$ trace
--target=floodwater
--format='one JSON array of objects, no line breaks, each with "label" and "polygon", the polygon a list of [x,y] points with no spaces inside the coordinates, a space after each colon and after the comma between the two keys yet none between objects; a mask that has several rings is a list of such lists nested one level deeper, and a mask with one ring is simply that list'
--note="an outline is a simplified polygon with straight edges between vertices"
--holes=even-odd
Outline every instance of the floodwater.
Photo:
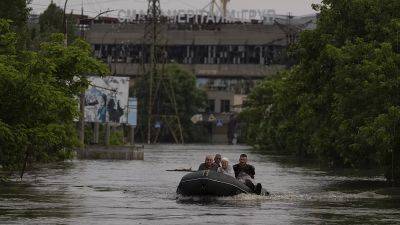
[{"label": "floodwater", "polygon": [[[283,224],[400,224],[400,190],[386,186],[381,177],[370,177],[366,175],[322,171],[285,162],[285,157],[280,157],[258,154],[243,146],[218,146],[190,145],[186,146],[160,145],[145,148],[145,161],[118,161],[76,160],[55,165],[47,165],[34,172],[27,172],[23,182],[0,184],[0,224],[158,224]],[[241,195],[234,197],[201,199],[176,196],[175,191],[180,179],[186,173],[178,172],[166,172],[169,169],[197,167],[207,153],[220,153],[232,161],[236,162],[240,153],[248,153],[249,162],[256,167],[256,179],[273,194],[268,197]]]}]

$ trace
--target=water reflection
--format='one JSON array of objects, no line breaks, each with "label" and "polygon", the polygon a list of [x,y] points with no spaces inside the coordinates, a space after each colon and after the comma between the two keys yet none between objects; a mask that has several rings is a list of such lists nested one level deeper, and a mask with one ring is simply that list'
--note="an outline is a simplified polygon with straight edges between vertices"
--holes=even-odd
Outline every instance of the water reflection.
[{"label": "water reflection", "polygon": [[[379,177],[323,171],[311,166],[290,163],[286,157],[263,155],[240,146],[215,146],[189,145],[183,146],[161,145],[147,147],[144,161],[77,161],[43,166],[33,173],[28,173],[22,182],[7,184],[0,184],[0,223],[9,224],[90,224],[94,223],[115,224],[212,224],[218,223],[233,224],[391,224],[400,224],[400,189],[390,187]],[[256,179],[273,194],[269,196],[241,195],[235,197],[217,198],[199,198],[178,196],[175,192],[180,179],[186,173],[178,172],[169,172],[165,170],[179,168],[196,168],[204,159],[205,154],[220,153],[235,163],[242,152],[247,153],[250,161],[256,168]]]},{"label": "water reflection", "polygon": [[39,168],[38,173],[31,173],[28,171],[23,181],[17,181],[4,183],[0,184],[0,221],[7,221],[7,224],[11,222],[16,223],[26,223],[28,220],[32,222],[44,217],[49,222],[53,222],[70,218],[74,216],[69,209],[73,201],[74,196],[68,194],[68,185],[61,182],[57,183],[48,183],[49,179],[58,179],[68,174],[68,170],[74,167],[72,163],[62,163],[57,165],[47,165],[50,167]]}]

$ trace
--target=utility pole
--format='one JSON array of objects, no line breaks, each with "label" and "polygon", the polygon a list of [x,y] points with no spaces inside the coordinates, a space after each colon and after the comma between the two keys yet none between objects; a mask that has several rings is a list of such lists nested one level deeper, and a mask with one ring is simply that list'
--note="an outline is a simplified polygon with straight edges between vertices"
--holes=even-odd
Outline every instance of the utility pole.
[{"label": "utility pole", "polygon": [[64,43],[67,48],[68,43],[67,28],[66,10],[67,5],[68,1],[69,0],[65,0],[63,12],[63,23],[64,39]]},{"label": "utility pole", "polygon": [[[85,93],[84,89],[80,94],[79,96],[80,104],[79,126],[79,138],[80,146],[83,151],[84,148],[84,130],[85,126],[84,117],[85,94]],[[68,31],[67,27],[68,19],[67,21],[66,11],[68,0],[65,0],[63,12],[63,20],[64,40],[64,44],[66,48],[68,45]],[[84,38],[84,31],[85,30],[81,29],[81,38]],[[83,5],[82,7],[81,16],[81,18],[80,22],[83,18]]]},{"label": "utility pole", "polygon": [[[85,93],[86,92],[82,91],[79,96],[80,107],[79,124],[79,137],[80,147],[83,151],[84,147],[84,129],[85,125],[84,120],[84,111],[85,97]],[[66,15],[66,11],[68,0],[65,0],[64,4],[63,15],[63,22],[64,40],[64,44],[66,48],[68,45],[68,36],[67,23],[68,21]],[[81,37],[84,36],[84,32],[85,31],[81,30]],[[82,8],[81,17],[83,17],[83,5]]]},{"label": "utility pole", "polygon": [[145,30],[145,42],[150,41],[150,58],[148,76],[149,74],[149,90],[148,109],[148,113],[147,136],[147,140],[148,144],[151,144],[152,115],[153,107],[153,78],[157,75],[158,65],[158,61],[156,57],[157,51],[156,46],[158,43],[158,39],[160,32],[159,33],[160,28],[158,23],[160,22],[161,12],[160,4],[159,0],[148,0],[147,22]]},{"label": "utility pole", "polygon": [[222,9],[222,13],[224,18],[228,17],[227,16],[227,6],[230,0],[219,0],[221,1]]},{"label": "utility pole", "polygon": [[[153,122],[163,122],[163,123],[173,137],[176,143],[184,144],[181,122],[179,118],[175,96],[174,89],[168,76],[164,71],[167,58],[166,52],[164,48],[166,44],[162,32],[165,20],[163,18],[161,13],[160,0],[148,0],[148,7],[144,37],[144,48],[150,47],[150,56],[147,67],[143,65],[144,69],[143,76],[149,76],[148,110],[147,133],[147,143],[150,144],[157,141],[160,131],[163,127],[159,127],[157,132],[153,136],[152,127]],[[166,95],[162,102],[160,99],[161,90],[164,90]],[[174,109],[167,110],[166,106],[170,105]],[[143,59],[143,64],[145,64],[147,60]],[[156,110],[154,108],[155,104],[158,106]]]},{"label": "utility pole", "polygon": [[[79,95],[80,102],[80,106],[79,125],[79,139],[81,150],[84,150],[85,146],[84,144],[85,134],[84,136],[85,126],[85,90],[81,90],[80,97]],[[84,30],[83,24],[80,23],[83,21],[83,5],[82,3],[80,22],[79,20],[80,30],[81,28],[80,34],[80,36],[83,40],[85,35]]]},{"label": "utility pole", "polygon": [[[82,90],[79,96],[80,101],[80,105],[79,126],[79,140],[82,150],[84,149],[84,141],[85,137],[84,133],[85,129],[85,90]],[[84,12],[83,3],[82,1],[81,12],[81,16],[79,22],[80,34],[80,38],[85,39],[85,31],[86,27],[84,26],[88,25],[82,21],[88,21],[93,20],[102,15],[111,12],[116,11],[114,10],[109,10],[102,12],[101,12],[94,17],[85,19],[84,16]],[[98,143],[99,123],[95,122],[94,133],[94,143]],[[107,123],[107,127],[108,129],[108,125]]]},{"label": "utility pole", "polygon": [[294,17],[290,12],[287,17],[287,20],[282,23],[283,22],[279,22],[276,18],[274,21],[275,26],[276,25],[286,34],[287,44],[288,45],[294,44],[297,40],[299,33],[303,30],[311,23],[312,23],[312,20],[306,22],[301,24],[296,25],[295,23],[292,23],[292,21]]},{"label": "utility pole", "polygon": [[217,5],[216,0],[211,0],[210,7],[210,14],[211,16],[215,16],[215,11],[216,5],[216,3]]}]

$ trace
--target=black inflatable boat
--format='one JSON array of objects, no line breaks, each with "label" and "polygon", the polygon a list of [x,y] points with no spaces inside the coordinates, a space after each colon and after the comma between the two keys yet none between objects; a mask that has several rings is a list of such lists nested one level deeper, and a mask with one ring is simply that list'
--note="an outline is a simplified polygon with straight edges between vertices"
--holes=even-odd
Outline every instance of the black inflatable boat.
[{"label": "black inflatable boat", "polygon": [[[247,194],[254,194],[253,190],[252,190],[244,184],[240,182],[236,179],[234,177],[208,170],[203,171],[199,171],[187,174],[181,180],[177,189],[177,193],[186,196],[232,196],[244,193]],[[267,191],[263,189],[260,195],[268,195]]]}]

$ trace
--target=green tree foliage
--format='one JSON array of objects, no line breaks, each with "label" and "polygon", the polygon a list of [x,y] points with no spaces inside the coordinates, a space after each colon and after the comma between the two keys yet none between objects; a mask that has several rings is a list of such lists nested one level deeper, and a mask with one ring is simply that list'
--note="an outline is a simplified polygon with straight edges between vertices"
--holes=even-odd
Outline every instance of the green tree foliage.
[{"label": "green tree foliage", "polygon": [[42,43],[38,55],[49,60],[53,63],[53,68],[55,72],[53,76],[55,77],[54,84],[56,87],[71,97],[79,95],[82,90],[85,90],[89,83],[86,77],[89,75],[96,75],[103,76],[109,73],[106,65],[92,57],[92,50],[90,45],[86,42],[80,39],[75,40],[72,44],[67,47],[64,46],[64,36],[61,34],[53,34],[50,39],[50,42],[46,42]]},{"label": "green tree foliage", "polygon": [[0,18],[5,19],[12,20],[14,25],[18,27],[24,27],[26,24],[28,16],[30,10],[27,6],[27,4],[31,1],[21,0],[3,0],[1,1],[0,2]]},{"label": "green tree foliage", "polygon": [[[53,33],[63,33],[65,32],[64,28],[63,17],[64,12],[61,8],[52,2],[51,2],[45,11],[39,16],[40,34],[40,39],[45,40]],[[67,25],[67,31],[68,43],[72,43],[76,38],[76,28],[75,26],[76,22],[71,16],[67,14],[66,17]]]},{"label": "green tree foliage", "polygon": [[12,21],[12,30],[17,33],[17,48],[22,50],[26,48],[29,44],[30,40],[30,31],[27,25],[28,17],[29,13],[31,9],[27,6],[32,2],[29,0],[2,0],[0,3],[0,19],[6,19]]},{"label": "green tree foliage", "polygon": [[[194,75],[182,69],[177,64],[171,64],[166,67],[165,71],[170,80],[174,92],[177,105],[178,116],[182,125],[185,142],[199,141],[199,132],[201,133],[203,128],[194,125],[190,120],[193,115],[198,114],[201,110],[205,108],[207,98],[205,92],[196,87],[196,79]],[[146,135],[148,115],[149,79],[148,81],[149,76],[145,76],[145,79],[140,79],[135,85],[134,90],[135,94],[138,98],[139,107],[139,129],[141,130],[139,139],[146,140]],[[168,92],[160,86],[158,95],[154,97],[158,98],[157,104],[154,104],[154,109],[153,114],[161,113],[174,115],[174,109],[168,97]],[[169,142],[173,142],[173,140],[169,133],[164,130],[165,132],[161,134],[159,140]],[[168,81],[165,81],[166,86],[169,88]]]},{"label": "green tree foliage", "polygon": [[87,82],[83,75],[94,74],[103,75],[107,73],[107,67],[91,58],[89,44],[79,41],[66,48],[62,43],[62,35],[54,35],[51,41],[43,44],[40,52],[18,51],[16,45],[16,34],[10,31],[10,24],[6,21],[0,19],[0,157],[0,165],[3,169],[10,170],[21,169],[27,159],[31,162],[46,162],[65,159],[71,155],[71,150],[77,144],[74,124],[74,120],[78,115],[76,96],[82,89],[87,87]]},{"label": "green tree foliage", "polygon": [[400,164],[399,135],[396,131],[399,125],[398,118],[400,95],[400,57],[399,53],[400,15],[400,1],[394,0],[381,1],[377,0],[360,1],[356,0],[324,0],[321,5],[313,6],[320,12],[317,30],[303,32],[299,43],[293,47],[292,53],[299,63],[290,70],[265,81],[256,88],[249,97],[248,107],[242,115],[248,122],[248,141],[259,147],[292,153],[302,157],[316,157],[331,167],[342,166],[357,168],[385,168],[386,178],[399,180]]},{"label": "green tree foliage", "polygon": [[[18,43],[17,48],[21,50],[28,49],[34,49],[36,50],[40,48],[40,43],[44,41],[49,41],[53,33],[64,33],[63,10],[55,4],[51,2],[45,11],[39,16],[39,26],[28,23],[28,16],[31,9],[29,6],[32,0],[2,0],[0,3],[0,19],[7,19],[12,21],[12,30],[18,34],[17,39]],[[77,37],[76,34],[76,19],[72,15],[66,14],[68,44],[72,44]]]}]

